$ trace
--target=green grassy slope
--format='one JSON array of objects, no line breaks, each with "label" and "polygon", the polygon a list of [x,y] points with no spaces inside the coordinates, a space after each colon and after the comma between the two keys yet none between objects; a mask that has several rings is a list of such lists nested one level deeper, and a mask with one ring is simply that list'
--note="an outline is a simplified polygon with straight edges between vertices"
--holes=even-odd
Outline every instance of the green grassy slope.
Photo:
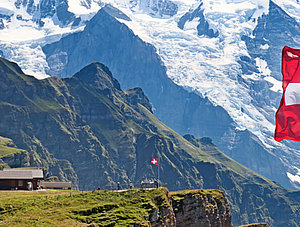
[{"label": "green grassy slope", "polygon": [[20,153],[24,153],[26,152],[25,150],[16,148],[15,145],[12,140],[4,137],[0,136],[0,159],[5,157]]},{"label": "green grassy slope", "polygon": [[168,190],[163,188],[152,190],[131,190],[122,192],[102,191],[85,192],[71,191],[61,191],[51,190],[36,192],[0,192],[0,213],[1,211],[0,222],[0,226],[87,226],[93,223],[103,226],[124,226],[135,225],[150,226],[150,217],[154,209],[158,209],[161,212],[166,208],[170,207],[168,195]]},{"label": "green grassy slope", "polygon": [[0,170],[4,168],[11,167],[8,165],[12,165],[13,168],[15,164],[18,165],[18,164],[25,165],[28,163],[26,159],[29,159],[29,154],[26,150],[17,148],[15,144],[11,139],[0,136]]}]

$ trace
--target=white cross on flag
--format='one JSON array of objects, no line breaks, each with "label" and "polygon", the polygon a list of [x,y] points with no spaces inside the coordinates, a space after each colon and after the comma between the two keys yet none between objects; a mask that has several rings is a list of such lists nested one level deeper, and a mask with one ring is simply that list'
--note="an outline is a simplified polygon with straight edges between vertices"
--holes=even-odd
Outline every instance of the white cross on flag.
[{"label": "white cross on flag", "polygon": [[295,49],[285,46],[282,52],[282,58],[283,90],[283,94],[279,108],[276,114],[276,121],[275,140],[280,141],[285,139],[289,140],[300,141],[300,49]]},{"label": "white cross on flag", "polygon": [[151,164],[158,165],[158,158],[152,158],[151,163]]}]

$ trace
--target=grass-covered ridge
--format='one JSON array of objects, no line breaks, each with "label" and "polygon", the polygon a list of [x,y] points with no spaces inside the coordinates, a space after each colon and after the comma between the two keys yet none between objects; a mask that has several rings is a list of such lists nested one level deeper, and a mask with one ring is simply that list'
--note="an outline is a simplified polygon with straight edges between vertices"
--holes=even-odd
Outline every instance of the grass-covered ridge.
[{"label": "grass-covered ridge", "polygon": [[4,157],[5,157],[16,154],[21,153],[26,153],[27,151],[25,150],[16,148],[15,145],[11,139],[0,136],[0,159]]},{"label": "grass-covered ridge", "polygon": [[[0,191],[0,226],[99,226],[152,226],[150,225],[163,226],[166,222],[175,226],[175,216],[179,201],[191,196],[197,198],[201,197],[203,199],[193,204],[196,207],[202,207],[206,210],[212,211],[212,215],[222,209],[219,204],[212,204],[206,201],[220,201],[225,206],[229,206],[227,201],[222,191],[216,190],[199,190],[181,191],[169,193],[168,188],[162,188],[147,190],[135,189],[124,191],[88,191],[83,192],[77,191],[50,190],[44,191]],[[196,214],[205,219],[205,214]],[[190,217],[192,220],[196,217]]]},{"label": "grass-covered ridge", "polygon": [[88,192],[49,190],[45,191],[25,191],[21,192],[15,191],[0,191],[0,226],[64,226],[68,225],[73,226],[86,226],[93,223],[103,226],[122,226],[135,225],[150,226],[150,217],[155,209],[159,210],[159,217],[158,222],[162,221],[161,211],[166,208],[170,207],[167,188],[160,188],[151,190],[141,190],[137,189],[120,192],[106,191],[92,191]]}]

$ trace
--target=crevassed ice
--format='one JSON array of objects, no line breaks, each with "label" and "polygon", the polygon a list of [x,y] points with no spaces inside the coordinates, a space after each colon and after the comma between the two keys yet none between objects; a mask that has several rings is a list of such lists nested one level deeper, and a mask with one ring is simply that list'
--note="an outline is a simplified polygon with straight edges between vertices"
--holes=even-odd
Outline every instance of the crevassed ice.
[{"label": "crevassed ice", "polygon": [[289,179],[293,182],[296,182],[300,184],[300,176],[298,175],[294,175],[288,172],[287,171],[287,175]]},{"label": "crevassed ice", "polygon": [[295,18],[299,23],[300,21],[300,4],[299,0],[272,0],[278,5],[286,12],[291,16]]},{"label": "crevassed ice", "polygon": [[[201,1],[191,1],[192,3],[185,1],[175,1],[178,5],[178,14],[172,18],[168,19],[160,19],[152,18],[143,14],[135,14],[129,13],[132,18],[131,22],[121,21],[126,24],[138,35],[145,41],[153,44],[156,48],[167,68],[167,75],[177,84],[197,91],[207,97],[214,103],[223,107],[239,125],[240,129],[248,129],[260,137],[263,130],[270,132],[274,130],[274,125],[265,118],[262,113],[255,108],[252,103],[252,98],[248,90],[239,83],[237,78],[241,71],[240,66],[237,62],[241,55],[248,56],[246,45],[241,39],[242,35],[250,35],[256,26],[256,22],[248,19],[249,17],[256,18],[260,16],[264,13],[268,13],[269,1],[267,0],[238,1],[222,0],[211,1],[207,0],[203,0],[203,7],[205,16],[214,30],[218,30],[220,35],[216,38],[199,37],[192,28],[195,27],[193,21],[187,23],[183,30],[179,29],[176,22],[179,18],[198,2],[198,6]],[[268,68],[266,64],[261,64],[265,76],[269,74]]]}]

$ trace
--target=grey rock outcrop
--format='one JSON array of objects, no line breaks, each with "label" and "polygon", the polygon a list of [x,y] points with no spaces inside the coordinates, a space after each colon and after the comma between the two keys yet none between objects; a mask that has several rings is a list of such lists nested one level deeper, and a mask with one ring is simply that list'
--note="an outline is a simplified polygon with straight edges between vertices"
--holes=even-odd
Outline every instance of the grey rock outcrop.
[{"label": "grey rock outcrop", "polygon": [[182,16],[178,22],[178,27],[182,29],[183,29],[185,24],[190,21],[192,21],[195,19],[197,19],[199,23],[197,26],[198,35],[201,36],[201,35],[205,35],[209,37],[209,38],[213,38],[218,37],[219,33],[218,31],[215,31],[211,28],[210,28],[209,24],[205,18],[204,16],[203,9],[202,10],[203,3],[201,3],[194,11],[186,13],[184,16]]},{"label": "grey rock outcrop", "polygon": [[197,191],[184,192],[180,193],[181,192],[175,192],[172,196],[172,203],[175,214],[176,220],[176,226],[185,227],[185,226],[202,227],[232,227],[231,217],[231,213],[229,208],[229,204],[223,192],[215,190],[202,190]]}]

